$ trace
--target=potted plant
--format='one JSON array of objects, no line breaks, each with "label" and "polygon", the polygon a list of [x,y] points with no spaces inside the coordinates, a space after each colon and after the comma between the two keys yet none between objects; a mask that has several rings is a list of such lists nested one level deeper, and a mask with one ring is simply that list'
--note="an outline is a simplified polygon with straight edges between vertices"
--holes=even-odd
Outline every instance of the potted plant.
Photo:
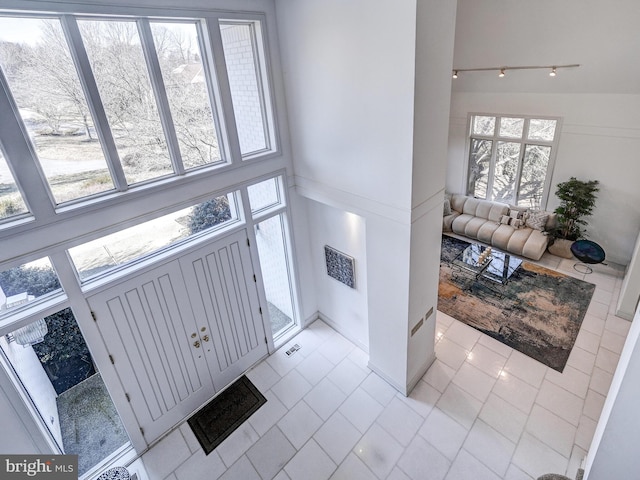
[{"label": "potted plant", "polygon": [[553,237],[549,250],[553,254],[568,258],[572,257],[570,246],[574,241],[584,237],[586,233],[584,226],[588,224],[583,218],[591,215],[595,206],[596,194],[599,190],[599,184],[598,180],[582,181],[572,177],[567,181],[559,183],[555,192],[560,201],[560,205],[554,211],[557,215],[557,226],[548,233]]}]

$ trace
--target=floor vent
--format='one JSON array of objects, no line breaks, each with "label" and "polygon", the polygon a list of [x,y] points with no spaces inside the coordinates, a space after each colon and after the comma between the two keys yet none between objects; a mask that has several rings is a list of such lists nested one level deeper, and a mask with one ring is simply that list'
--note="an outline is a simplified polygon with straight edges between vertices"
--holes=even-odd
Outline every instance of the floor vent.
[{"label": "floor vent", "polygon": [[284,353],[288,356],[294,355],[293,354],[297,351],[301,349],[300,345],[296,344],[295,344]]}]

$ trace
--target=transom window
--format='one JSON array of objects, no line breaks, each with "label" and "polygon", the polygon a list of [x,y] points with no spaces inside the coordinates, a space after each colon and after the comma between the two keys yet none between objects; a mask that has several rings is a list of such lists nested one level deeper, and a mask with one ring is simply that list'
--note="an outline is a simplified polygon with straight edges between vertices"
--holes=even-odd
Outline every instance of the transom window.
[{"label": "transom window", "polygon": [[480,198],[537,209],[545,205],[548,195],[548,190],[557,140],[558,119],[485,115],[470,115],[470,135],[467,180],[467,194]]},{"label": "transom window", "polygon": [[103,274],[117,267],[129,264],[174,246],[179,242],[192,238],[201,232],[213,230],[240,221],[236,199],[237,193],[231,193],[210,199],[197,205],[180,210],[136,225],[69,249],[68,251],[79,278],[83,282]]}]

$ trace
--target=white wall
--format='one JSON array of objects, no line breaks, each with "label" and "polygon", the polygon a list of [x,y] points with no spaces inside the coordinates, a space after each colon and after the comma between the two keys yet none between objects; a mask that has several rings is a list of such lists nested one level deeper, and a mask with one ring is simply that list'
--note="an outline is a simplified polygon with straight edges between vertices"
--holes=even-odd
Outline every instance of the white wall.
[{"label": "white wall", "polygon": [[640,345],[640,309],[636,314],[625,343],[594,436],[587,458],[585,468],[585,480],[600,480],[637,478],[640,471],[640,458],[637,447],[640,440],[640,415],[638,415],[638,398],[640,398]]},{"label": "white wall", "polygon": [[[424,0],[418,3],[417,15],[415,96],[414,103],[414,120],[410,265],[407,374],[410,385],[417,381],[425,372],[435,358],[434,341],[439,274],[443,189],[445,180],[451,85],[450,71],[452,67],[456,13],[456,1]],[[424,325],[411,336],[411,331],[419,322],[424,319]]]},{"label": "white wall", "polygon": [[32,346],[22,346],[14,342],[8,343],[4,337],[0,337],[0,346],[7,356],[17,375],[42,417],[47,426],[59,445],[63,445],[57,402],[57,394]]},{"label": "white wall", "polygon": [[446,189],[453,192],[464,192],[466,124],[467,114],[471,112],[557,116],[563,118],[554,172],[551,183],[552,188],[547,209],[552,210],[559,204],[554,194],[556,185],[572,176],[585,180],[598,180],[601,184],[593,216],[588,219],[588,238],[602,245],[610,261],[624,265],[629,264],[640,227],[640,190],[638,186],[638,153],[640,149],[640,95],[495,93],[454,92],[452,96],[447,178]]},{"label": "white wall", "polygon": [[318,188],[327,187],[350,194],[370,203],[375,212],[378,204],[393,207],[407,214],[410,194],[415,47],[415,0],[397,2],[390,0],[325,0],[321,1],[275,0],[290,128],[297,181],[306,180]]},{"label": "white wall", "polygon": [[30,413],[21,399],[0,362],[0,418],[2,418],[2,434],[0,434],[0,453],[5,454],[48,453],[53,453],[52,447],[47,442],[43,434],[38,428]]},{"label": "white wall", "polygon": [[[313,268],[316,273],[315,282],[315,290],[323,318],[334,328],[368,352],[367,276],[366,227],[364,218],[353,213],[346,212],[308,199],[308,212],[313,221],[309,223],[309,231]],[[355,268],[356,288],[352,289],[327,275],[324,252],[325,244],[355,258]]]},{"label": "white wall", "polygon": [[[432,0],[401,2],[387,0],[359,1],[322,0],[312,1],[276,0],[276,5],[297,192],[318,203],[308,209],[310,224],[325,226],[328,219],[336,220],[350,211],[364,218],[366,243],[367,303],[357,302],[360,311],[351,312],[354,324],[368,318],[370,366],[402,392],[410,390],[413,375],[425,370],[433,358],[433,321],[411,339],[409,332],[430,307],[435,307],[437,291],[437,262],[446,158],[450,85],[456,3]],[[318,310],[334,309],[338,294],[327,294],[318,286]],[[326,272],[315,266],[316,285],[324,285]],[[333,241],[346,241],[346,232],[331,232]],[[323,204],[339,209],[332,213]]]},{"label": "white wall", "polygon": [[616,315],[631,321],[638,306],[640,287],[640,235],[636,242],[636,246],[625,277],[622,286],[616,309]]},{"label": "white wall", "polygon": [[548,75],[549,70],[525,71],[508,70],[505,78],[497,79],[497,71],[461,73],[456,85],[466,91],[489,92],[570,93],[639,93],[640,63],[628,60],[636,58],[640,43],[638,28],[640,20],[640,4],[635,0],[611,0],[605,3],[599,0],[538,0],[534,1],[476,0],[458,0],[455,54],[455,68],[467,68],[508,66],[580,64],[579,68],[558,70],[558,76],[552,79]]},{"label": "white wall", "polygon": [[407,368],[407,334],[414,86],[416,6],[415,0],[400,3],[389,0],[355,0],[347,2],[339,0],[276,0],[277,19],[295,173],[296,192],[322,205],[310,203],[307,210],[309,224],[329,228],[320,237],[346,246],[350,240],[347,231],[328,226],[328,222],[337,220],[343,226],[349,212],[364,218],[365,245],[363,251],[353,254],[357,263],[366,262],[366,303],[361,298],[348,298],[346,305],[350,312],[339,312],[337,302],[350,295],[335,286],[327,288],[326,269],[318,264],[319,239],[311,239],[313,264],[305,266],[303,257],[299,269],[308,269],[315,279],[318,292],[318,311],[339,317],[335,322],[347,337],[366,338],[368,329],[370,360],[387,379],[401,390],[405,389]]}]

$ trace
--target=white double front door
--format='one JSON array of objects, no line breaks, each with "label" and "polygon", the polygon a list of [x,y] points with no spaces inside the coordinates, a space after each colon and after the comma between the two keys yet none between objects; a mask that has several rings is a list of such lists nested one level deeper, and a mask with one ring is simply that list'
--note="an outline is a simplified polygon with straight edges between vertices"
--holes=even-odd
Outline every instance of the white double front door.
[{"label": "white double front door", "polygon": [[268,352],[267,342],[246,230],[242,230],[173,259],[88,297],[97,325],[147,444],[152,442],[194,411]]}]

